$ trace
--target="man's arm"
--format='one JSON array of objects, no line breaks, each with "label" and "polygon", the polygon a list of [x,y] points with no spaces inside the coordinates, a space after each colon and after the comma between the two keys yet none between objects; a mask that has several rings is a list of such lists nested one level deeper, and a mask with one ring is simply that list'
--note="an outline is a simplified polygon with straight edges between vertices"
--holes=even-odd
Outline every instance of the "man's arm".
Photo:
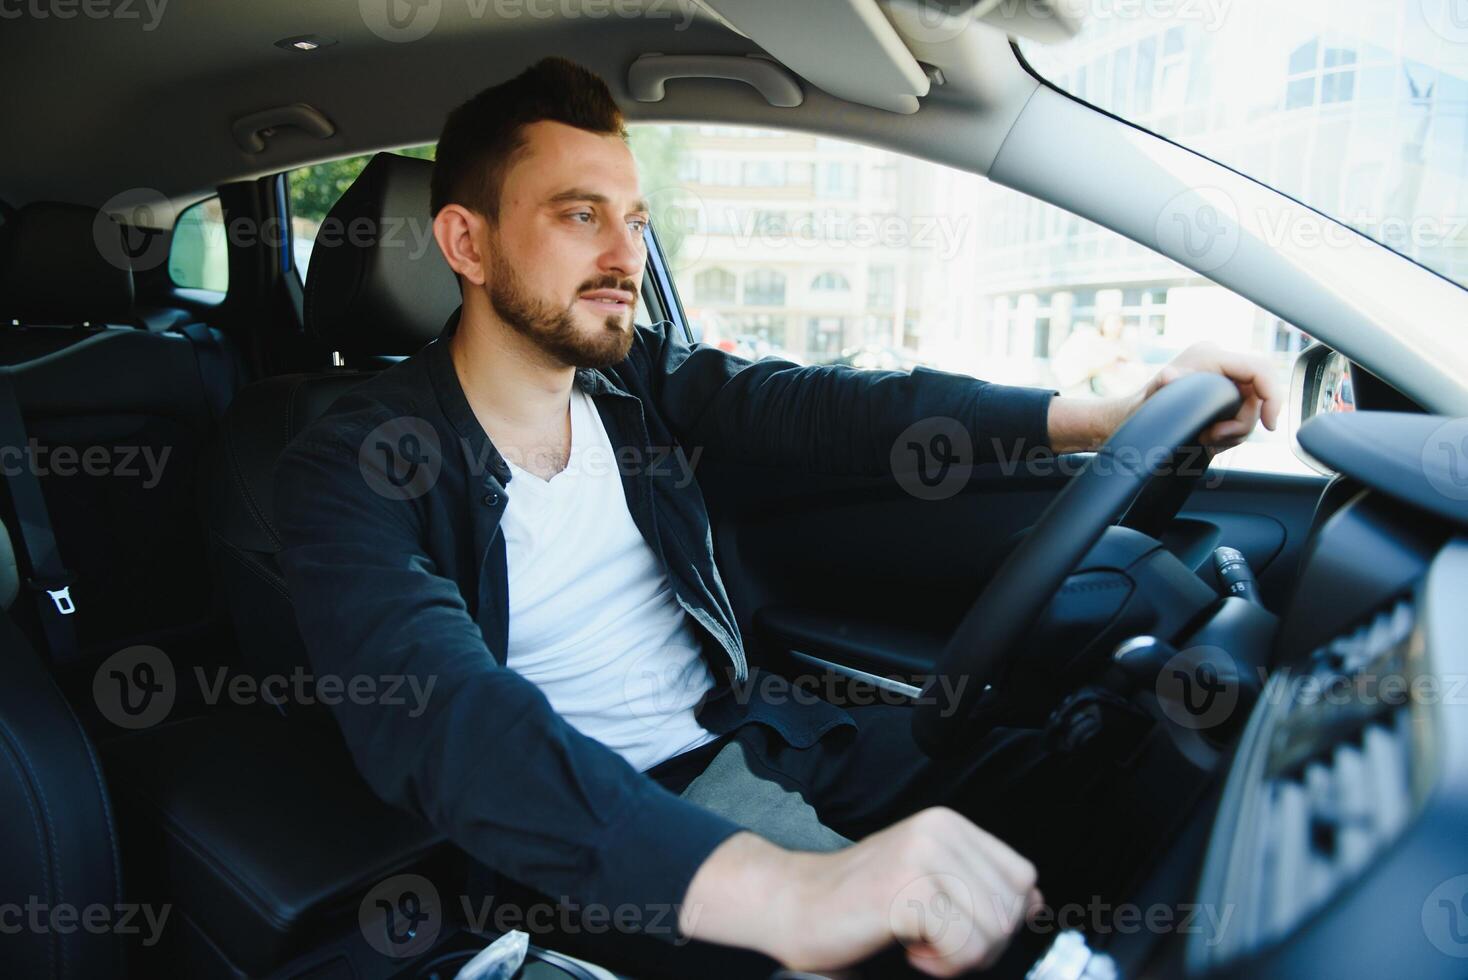
[{"label": "man's arm", "polygon": [[739,829],[731,822],[675,796],[633,769],[622,757],[563,721],[534,683],[496,663],[455,582],[440,574],[420,542],[420,501],[389,500],[367,485],[355,446],[337,440],[289,446],[278,467],[273,491],[282,547],[279,558],[316,676],[359,677],[405,679],[395,690],[428,692],[421,704],[404,695],[400,704],[356,703],[345,697],[332,708],[359,771],[380,798],[421,816],[483,864],[552,896],[612,907],[629,904],[650,913],[642,922],[669,921],[695,871],[715,847]]},{"label": "man's arm", "polygon": [[703,446],[710,455],[813,472],[874,476],[891,471],[893,447],[908,428],[919,422],[952,418],[970,434],[975,463],[991,462],[1048,447],[1047,420],[1053,390],[1002,385],[920,366],[911,372],[864,370],[838,365],[803,366],[773,358],[752,362],[708,344],[688,345],[675,325],[664,323],[652,328],[638,328],[652,358],[650,383],[657,406],[681,441],[690,446]]},{"label": "man's arm", "polygon": [[1284,400],[1267,359],[1200,342],[1181,353],[1134,395],[1105,399],[1059,397],[1050,389],[1001,385],[921,366],[910,372],[860,370],[843,366],[801,366],[775,358],[752,362],[709,345],[690,346],[671,323],[653,328],[640,328],[653,356],[652,383],[660,407],[682,440],[744,461],[826,472],[874,475],[890,471],[892,446],[910,426],[924,420],[954,418],[971,434],[974,464],[1019,458],[1035,450],[1060,453],[1097,449],[1144,401],[1176,378],[1198,371],[1221,374],[1238,384],[1244,400],[1237,416],[1213,425],[1200,441],[1217,452],[1241,444],[1260,421],[1273,430]]}]

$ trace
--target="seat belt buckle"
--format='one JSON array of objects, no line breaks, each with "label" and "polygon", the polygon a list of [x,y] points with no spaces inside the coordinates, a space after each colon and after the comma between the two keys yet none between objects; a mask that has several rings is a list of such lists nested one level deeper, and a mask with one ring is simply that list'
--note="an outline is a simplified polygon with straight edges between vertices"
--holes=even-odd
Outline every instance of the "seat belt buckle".
[{"label": "seat belt buckle", "polygon": [[45,591],[52,601],[59,615],[68,616],[74,614],[76,609],[74,601],[70,595],[71,577],[58,580],[54,579],[48,581],[28,580],[31,587]]},{"label": "seat belt buckle", "polygon": [[67,585],[59,589],[50,589],[46,590],[61,615],[72,615],[75,611],[75,606],[69,591],[71,586]]}]

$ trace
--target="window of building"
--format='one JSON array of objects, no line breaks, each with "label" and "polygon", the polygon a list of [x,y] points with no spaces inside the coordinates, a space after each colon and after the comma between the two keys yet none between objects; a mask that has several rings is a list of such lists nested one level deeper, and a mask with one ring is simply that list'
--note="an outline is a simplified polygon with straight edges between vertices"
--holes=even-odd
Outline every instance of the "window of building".
[{"label": "window of building", "polygon": [[745,277],[744,290],[744,304],[751,306],[784,306],[786,294],[786,277],[783,273],[769,269],[758,269],[751,272]]},{"label": "window of building", "polygon": [[756,160],[743,162],[742,180],[743,186],[760,187],[768,187],[785,186],[785,168],[783,162],[778,160]]},{"label": "window of building", "polygon": [[850,291],[850,284],[847,278],[839,272],[829,271],[818,275],[812,280],[811,287],[813,291],[830,293],[835,292],[845,293]]},{"label": "window of building", "polygon": [[734,273],[722,268],[713,268],[699,272],[695,277],[695,294],[698,303],[732,304],[736,302],[736,292],[737,282]]},{"label": "window of building", "polygon": [[822,162],[817,168],[817,196],[824,198],[847,199],[855,198],[857,194],[857,169],[854,163],[843,161]]},{"label": "window of building", "polygon": [[895,269],[890,265],[873,265],[867,271],[867,294],[866,303],[869,309],[878,310],[890,308],[895,300]]}]

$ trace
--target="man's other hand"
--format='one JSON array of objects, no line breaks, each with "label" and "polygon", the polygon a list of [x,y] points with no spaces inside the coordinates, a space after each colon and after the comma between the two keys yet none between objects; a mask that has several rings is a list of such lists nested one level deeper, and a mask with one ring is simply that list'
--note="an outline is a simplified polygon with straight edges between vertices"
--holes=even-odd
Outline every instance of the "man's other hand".
[{"label": "man's other hand", "polygon": [[1207,447],[1220,451],[1243,443],[1261,420],[1267,430],[1275,430],[1285,397],[1274,377],[1272,363],[1264,356],[1227,350],[1210,343],[1199,343],[1186,349],[1159,371],[1139,394],[1138,406],[1168,384],[1186,375],[1199,372],[1221,374],[1235,383],[1243,399],[1238,413],[1232,418],[1217,422],[1205,432],[1201,441]]},{"label": "man's other hand", "polygon": [[895,941],[905,946],[909,963],[931,976],[950,977],[994,964],[1031,911],[1042,903],[1032,863],[952,809],[936,806],[919,812],[836,853],[789,852],[745,831],[730,837],[712,853],[691,882],[678,922],[684,933],[698,939],[761,950],[793,970],[830,971],[860,963]]},{"label": "man's other hand", "polygon": [[1059,397],[1052,399],[1048,420],[1050,447],[1057,453],[1091,451],[1103,444],[1128,417],[1165,386],[1186,375],[1200,372],[1221,374],[1236,384],[1243,399],[1237,415],[1213,424],[1202,436],[1201,443],[1216,453],[1243,443],[1261,420],[1268,430],[1275,430],[1284,402],[1284,393],[1274,377],[1272,363],[1264,356],[1227,350],[1209,342],[1190,346],[1167,364],[1138,392],[1130,396],[1112,399],[1096,399]]}]

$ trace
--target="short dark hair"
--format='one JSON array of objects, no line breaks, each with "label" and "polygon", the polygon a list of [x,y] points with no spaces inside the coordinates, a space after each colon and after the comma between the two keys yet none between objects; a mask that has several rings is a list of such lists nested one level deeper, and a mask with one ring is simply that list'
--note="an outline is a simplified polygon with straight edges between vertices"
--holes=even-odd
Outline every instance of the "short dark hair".
[{"label": "short dark hair", "polygon": [[449,114],[437,145],[431,188],[431,210],[435,216],[446,204],[457,203],[497,221],[505,173],[524,144],[523,127],[537,121],[554,121],[599,134],[614,135],[627,139],[623,116],[604,80],[589,70],[561,57],[546,57],[513,78],[482,91]]}]

